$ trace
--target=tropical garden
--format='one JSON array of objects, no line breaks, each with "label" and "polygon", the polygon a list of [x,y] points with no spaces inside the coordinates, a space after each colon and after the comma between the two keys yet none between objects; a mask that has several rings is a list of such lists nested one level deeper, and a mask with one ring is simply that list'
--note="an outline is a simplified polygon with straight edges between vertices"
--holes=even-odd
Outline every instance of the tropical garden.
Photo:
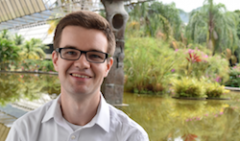
[{"label": "tropical garden", "polygon": [[7,30],[3,30],[0,34],[0,70],[3,71],[53,71],[52,61],[44,59],[46,54],[45,54],[44,50],[48,48],[48,46],[44,45],[41,40],[42,39],[37,39],[33,38],[29,40],[25,40],[23,36],[21,35],[16,35],[18,34],[13,35]]},{"label": "tropical garden", "polygon": [[125,72],[126,78],[125,91],[143,94],[164,94],[173,95],[177,97],[216,98],[224,97],[224,95],[230,91],[224,89],[224,86],[239,87],[239,67],[238,62],[239,58],[240,36],[240,11],[229,12],[223,4],[215,4],[213,0],[205,0],[202,7],[189,13],[189,21],[186,25],[179,16],[183,11],[176,8],[174,4],[165,5],[160,2],[153,2],[133,5],[132,7],[128,7],[130,18],[126,30],[125,61]]},{"label": "tropical garden", "polygon": [[[181,139],[185,141],[206,140],[206,141],[219,140],[238,140],[240,128],[240,95],[225,89],[226,86],[240,88],[240,67],[239,63],[240,55],[240,10],[232,12],[228,11],[223,4],[217,4],[212,0],[205,0],[202,7],[194,10],[190,13],[185,13],[182,9],[177,9],[174,3],[170,4],[164,4],[159,1],[154,1],[138,4],[133,4],[125,7],[130,16],[127,24],[125,34],[125,57],[124,61],[125,83],[124,103],[131,105],[129,106],[120,108],[143,127],[149,135],[150,140],[156,141]],[[5,30],[0,33],[0,68],[1,72],[19,71],[26,72],[49,72],[54,70],[51,60],[46,60],[44,50],[48,47],[39,39],[34,39],[26,40],[20,35],[12,35],[9,31]],[[51,95],[60,93],[60,85],[56,75],[16,73],[0,73],[0,106],[13,102],[22,98],[30,100],[39,99],[42,92]],[[58,21],[50,21],[51,26],[48,33],[54,32],[54,27]],[[186,15],[190,18],[187,23],[180,18],[181,15]],[[194,98],[201,99],[196,101],[182,100],[178,100],[181,98]],[[211,100],[214,98],[218,100]]]},{"label": "tropical garden", "polygon": [[[130,16],[129,20],[127,24],[125,38],[126,42],[125,47],[125,59],[124,63],[125,79],[125,91],[141,94],[160,95],[164,94],[173,95],[176,97],[194,97],[198,98],[217,97],[221,97],[228,92],[223,86],[240,87],[240,67],[238,64],[240,49],[240,11],[229,12],[223,4],[215,4],[213,0],[205,0],[202,7],[194,10],[190,13],[186,13],[182,10],[176,8],[174,3],[170,4],[165,4],[155,1],[127,6],[126,9]],[[20,35],[11,35],[6,29],[0,33],[0,71],[54,71],[51,60],[46,60],[44,50],[48,47],[39,39],[26,40]],[[189,16],[189,23],[185,23],[180,19],[180,14],[184,14]],[[52,22],[49,33],[51,33],[59,20]]]}]

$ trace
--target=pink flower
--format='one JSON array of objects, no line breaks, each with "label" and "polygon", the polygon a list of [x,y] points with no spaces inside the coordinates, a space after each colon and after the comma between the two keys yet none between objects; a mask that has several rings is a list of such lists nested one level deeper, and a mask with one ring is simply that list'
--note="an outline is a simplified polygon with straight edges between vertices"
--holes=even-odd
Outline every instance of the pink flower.
[{"label": "pink flower", "polygon": [[194,52],[194,50],[190,49],[188,51],[189,55],[190,54]]},{"label": "pink flower", "polygon": [[223,113],[224,112],[220,112],[219,115],[222,115]]},{"label": "pink flower", "polygon": [[198,117],[196,117],[196,120],[200,120],[200,118]]},{"label": "pink flower", "polygon": [[175,53],[176,52],[180,49],[175,49]]},{"label": "pink flower", "polygon": [[221,77],[217,76],[215,80],[216,82],[220,82],[221,81]]}]

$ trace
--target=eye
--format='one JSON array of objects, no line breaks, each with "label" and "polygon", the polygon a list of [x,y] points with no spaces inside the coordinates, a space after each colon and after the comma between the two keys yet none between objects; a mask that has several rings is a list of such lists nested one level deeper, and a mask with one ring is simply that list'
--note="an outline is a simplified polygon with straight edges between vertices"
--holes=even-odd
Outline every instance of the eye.
[{"label": "eye", "polygon": [[67,52],[66,53],[66,54],[70,55],[74,55],[78,54],[74,51],[69,51]]},{"label": "eye", "polygon": [[69,49],[65,49],[63,53],[64,56],[76,56],[80,53],[75,50]]},{"label": "eye", "polygon": [[106,55],[98,52],[88,52],[87,56],[88,58],[89,59],[93,61],[101,61],[105,59],[105,56],[103,55]]},{"label": "eye", "polygon": [[89,57],[92,58],[103,58],[97,54],[90,54]]}]

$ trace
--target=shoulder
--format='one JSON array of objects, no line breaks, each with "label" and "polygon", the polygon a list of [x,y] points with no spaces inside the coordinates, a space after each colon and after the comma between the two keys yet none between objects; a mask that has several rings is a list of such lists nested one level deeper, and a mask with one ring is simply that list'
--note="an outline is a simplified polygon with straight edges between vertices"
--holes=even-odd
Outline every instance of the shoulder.
[{"label": "shoulder", "polygon": [[144,129],[137,123],[133,120],[127,115],[122,111],[110,105],[109,106],[110,112],[111,124],[112,122],[113,126],[117,126],[121,132],[122,140],[133,141],[137,140],[138,141],[148,141],[148,135]]},{"label": "shoulder", "polygon": [[12,141],[16,139],[19,140],[27,140],[28,137],[32,134],[38,130],[38,128],[41,128],[41,122],[47,111],[51,105],[52,103],[52,101],[51,101],[40,107],[39,108],[29,112],[24,115],[16,120],[11,127],[11,128],[8,135],[7,141]]},{"label": "shoulder", "polygon": [[52,104],[53,101],[51,101],[38,108],[34,110],[27,113],[15,121],[14,124],[20,124],[22,125],[27,124],[32,122],[34,122],[32,123],[41,122],[42,119],[45,115],[49,108]]}]

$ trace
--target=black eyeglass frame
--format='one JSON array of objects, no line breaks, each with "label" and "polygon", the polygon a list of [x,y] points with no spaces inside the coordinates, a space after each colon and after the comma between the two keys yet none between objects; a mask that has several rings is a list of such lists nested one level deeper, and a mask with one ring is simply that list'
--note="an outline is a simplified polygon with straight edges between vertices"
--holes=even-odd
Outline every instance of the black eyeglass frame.
[{"label": "black eyeglass frame", "polygon": [[[97,63],[103,63],[110,57],[112,57],[107,53],[106,53],[99,51],[83,51],[78,49],[72,48],[56,48],[55,51],[59,53],[61,58],[65,60],[74,61],[78,60],[81,56],[83,54],[85,54],[86,59],[88,62]],[[67,59],[62,57],[61,50],[63,49],[71,49],[75,50],[80,51],[80,54],[78,58],[76,59]],[[88,57],[86,56],[87,52],[96,52],[100,53],[105,54],[105,60],[104,58],[103,62],[96,62],[88,60]]]}]

